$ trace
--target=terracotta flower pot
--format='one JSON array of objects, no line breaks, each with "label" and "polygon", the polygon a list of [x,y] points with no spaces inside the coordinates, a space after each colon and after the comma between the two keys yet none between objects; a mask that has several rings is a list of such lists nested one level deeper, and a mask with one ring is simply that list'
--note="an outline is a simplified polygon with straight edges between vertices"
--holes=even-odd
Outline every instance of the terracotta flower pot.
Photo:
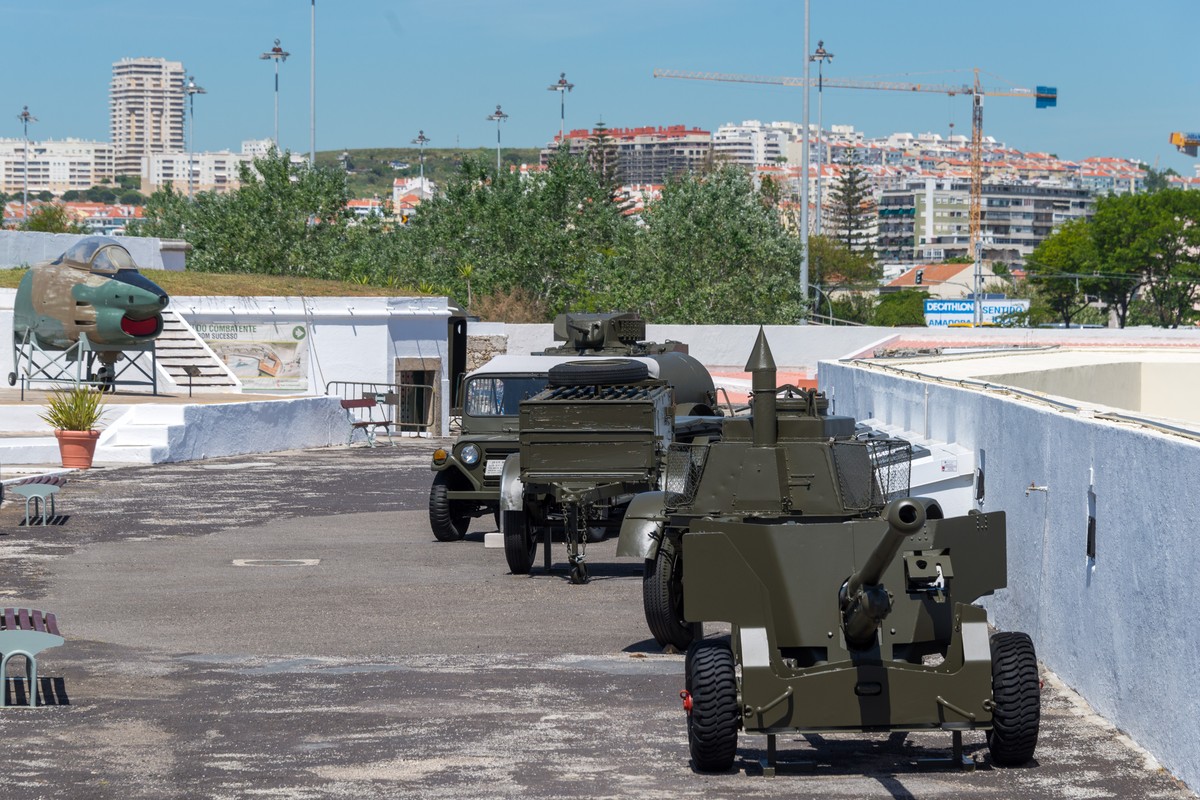
[{"label": "terracotta flower pot", "polygon": [[69,468],[87,469],[91,467],[100,432],[99,430],[81,431],[55,430],[55,435],[59,443],[62,466]]}]

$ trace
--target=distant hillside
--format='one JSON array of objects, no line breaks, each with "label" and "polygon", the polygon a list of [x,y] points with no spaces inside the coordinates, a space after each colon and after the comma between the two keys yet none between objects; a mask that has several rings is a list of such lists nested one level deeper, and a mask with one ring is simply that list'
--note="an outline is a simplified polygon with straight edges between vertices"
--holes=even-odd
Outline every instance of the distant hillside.
[{"label": "distant hillside", "polygon": [[[420,173],[420,157],[418,147],[403,148],[378,148],[326,151],[318,151],[316,155],[318,165],[337,167],[343,152],[348,153],[348,180],[351,196],[356,197],[370,197],[377,194],[382,198],[390,197],[394,179],[400,177],[417,177]],[[490,159],[495,159],[495,150],[485,148],[471,149],[426,147],[425,152],[425,174],[427,178],[442,184],[458,170],[464,155],[472,153]],[[507,165],[538,164],[540,150],[533,148],[502,148],[502,163]]]}]

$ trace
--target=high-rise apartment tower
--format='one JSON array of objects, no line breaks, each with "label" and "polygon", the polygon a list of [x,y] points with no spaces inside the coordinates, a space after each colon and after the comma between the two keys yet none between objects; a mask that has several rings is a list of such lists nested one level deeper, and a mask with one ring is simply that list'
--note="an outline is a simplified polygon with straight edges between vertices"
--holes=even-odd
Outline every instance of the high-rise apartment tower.
[{"label": "high-rise apartment tower", "polygon": [[113,64],[112,81],[110,90],[111,132],[115,153],[115,171],[117,175],[141,173],[143,157],[153,154],[183,152],[185,148],[185,72],[181,62],[168,61],[162,58],[126,58]]}]

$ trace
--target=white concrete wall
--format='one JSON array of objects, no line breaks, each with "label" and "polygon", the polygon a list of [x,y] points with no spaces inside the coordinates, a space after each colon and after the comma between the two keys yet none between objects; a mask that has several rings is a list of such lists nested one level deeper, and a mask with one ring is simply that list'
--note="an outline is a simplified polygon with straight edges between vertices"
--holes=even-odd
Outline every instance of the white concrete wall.
[{"label": "white concrete wall", "polygon": [[350,420],[337,399],[329,397],[315,397],[231,404],[189,405],[183,409],[186,424],[172,429],[168,455],[162,460],[174,462],[251,453],[262,453],[346,444]]},{"label": "white concrete wall", "polygon": [[[0,269],[30,266],[36,263],[57,258],[79,240],[95,234],[63,234],[17,231],[0,231]],[[120,237],[120,243],[128,250],[139,268],[152,270],[165,268],[162,251],[163,241],[156,237]],[[178,250],[172,250],[176,257]],[[168,256],[169,261],[175,256]]]},{"label": "white concrete wall", "polygon": [[[1195,476],[1200,475],[1200,443],[1097,420],[1017,399],[917,380],[847,364],[821,363],[818,384],[831,395],[836,413],[877,419],[972,449],[986,470],[984,509],[1007,512],[1009,586],[986,603],[996,624],[1002,629],[1027,631],[1033,638],[1041,660],[1191,788],[1200,787],[1200,715],[1196,714],[1193,682],[1200,659],[1200,594],[1195,588],[1200,571],[1200,547],[1196,533],[1200,512]],[[1095,495],[1097,559],[1085,557],[1090,485]]]}]

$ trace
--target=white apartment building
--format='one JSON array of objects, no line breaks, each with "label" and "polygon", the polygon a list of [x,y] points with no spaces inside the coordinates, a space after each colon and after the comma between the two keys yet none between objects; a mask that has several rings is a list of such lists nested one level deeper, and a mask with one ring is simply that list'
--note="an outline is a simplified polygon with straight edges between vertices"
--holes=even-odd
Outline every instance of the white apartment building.
[{"label": "white apartment building", "polygon": [[111,132],[115,155],[116,174],[138,174],[144,158],[152,155],[182,152],[185,148],[185,72],[182,63],[158,58],[125,58],[112,65],[112,79],[110,91]]},{"label": "white apartment building", "polygon": [[168,153],[143,156],[141,164],[141,192],[149,194],[169,184],[178,192],[186,194],[189,190],[188,165],[190,158],[192,167],[190,190],[194,193],[204,191],[227,191],[239,187],[239,168],[241,164],[251,162],[252,156],[226,151],[218,152]]},{"label": "white apartment building", "polygon": [[[72,190],[84,190],[114,176],[114,147],[108,143],[69,138],[59,141],[30,142],[28,157],[28,189],[30,193],[49,191],[56,195]],[[25,183],[26,167],[25,139],[0,139],[0,192],[11,193],[22,191]]]},{"label": "white apartment building", "polygon": [[789,122],[773,122],[765,125],[757,120],[745,120],[739,126],[729,122],[719,127],[712,137],[713,154],[716,159],[751,166],[761,166],[786,161],[788,156],[788,143],[801,134],[802,126]]}]

